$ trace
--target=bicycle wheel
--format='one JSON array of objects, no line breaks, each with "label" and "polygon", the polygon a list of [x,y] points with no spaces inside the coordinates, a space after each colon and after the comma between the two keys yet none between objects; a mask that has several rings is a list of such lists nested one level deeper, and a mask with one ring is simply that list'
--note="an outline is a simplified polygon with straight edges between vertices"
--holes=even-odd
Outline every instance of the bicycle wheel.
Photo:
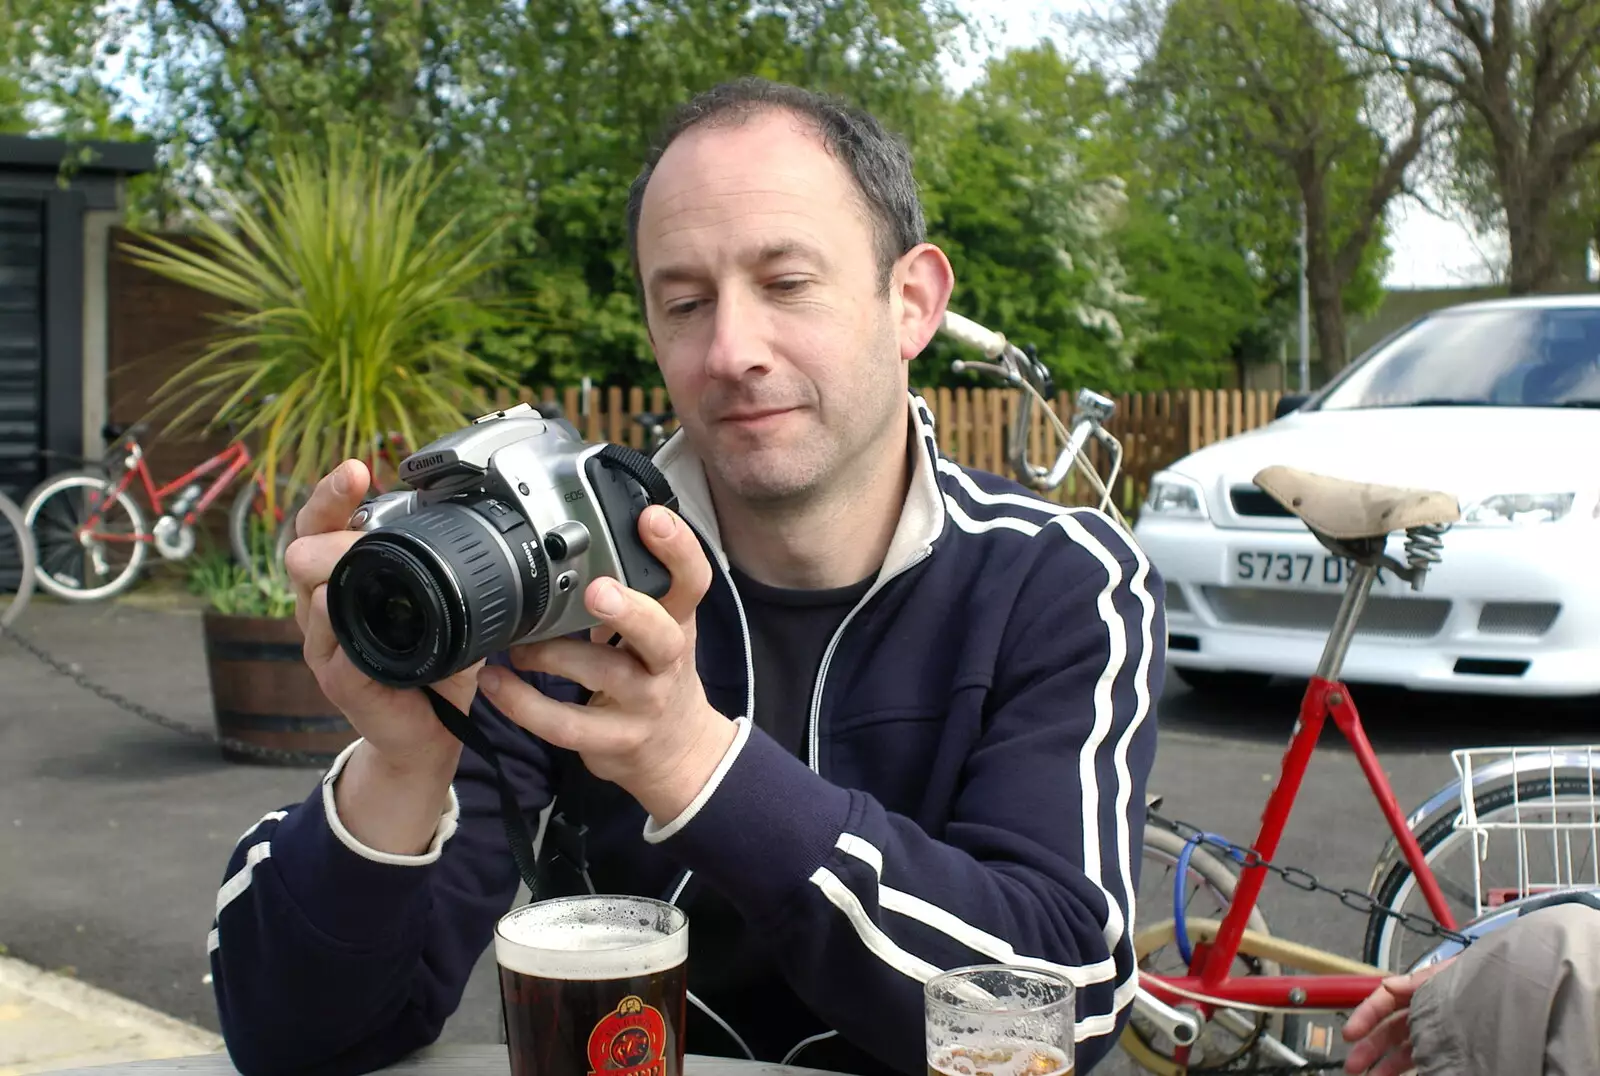
[{"label": "bicycle wheel", "polygon": [[[1174,1062],[1175,1044],[1136,1013],[1131,1016],[1118,1043],[1138,1066],[1159,1075],[1214,1071],[1236,1064],[1254,1053],[1266,1064],[1275,1060],[1263,1052],[1263,1038],[1269,1036],[1281,1043],[1299,1034],[1299,1018],[1223,1009],[1202,1028],[1200,1039],[1192,1046],[1187,1067]],[[1174,944],[1169,951],[1162,939],[1172,923],[1175,871],[1186,841],[1179,834],[1154,824],[1146,824],[1136,911],[1136,947],[1141,971],[1170,976],[1185,975],[1187,964]],[[1238,881],[1233,868],[1201,846],[1192,850],[1186,868],[1185,918],[1222,918],[1231,902]],[[1236,974],[1282,975],[1281,967],[1275,962],[1242,955],[1236,959]],[[1247,919],[1247,928],[1264,935],[1271,933],[1258,905]],[[1153,864],[1163,868],[1159,873],[1150,871]]]},{"label": "bicycle wheel", "polygon": [[67,601],[86,602],[106,599],[125,591],[136,579],[148,553],[148,533],[141,510],[125,491],[113,493],[115,487],[100,476],[82,472],[59,475],[38,486],[29,497],[23,514],[35,546],[38,561],[35,577],[40,587]]},{"label": "bicycle wheel", "polygon": [[9,626],[19,617],[28,604],[35,587],[35,573],[37,569],[35,548],[22,511],[5,494],[0,494],[0,627]]},{"label": "bicycle wheel", "polygon": [[[230,509],[229,522],[230,546],[235,562],[253,572],[258,570],[261,551],[269,548],[274,558],[272,570],[282,570],[284,548],[292,538],[292,518],[308,496],[309,490],[294,498],[289,497],[289,481],[280,474],[275,479],[276,492],[272,515],[268,518],[265,494],[259,482],[251,480],[238,492]],[[290,538],[284,538],[286,528]]]},{"label": "bicycle wheel", "polygon": [[[1600,785],[1600,775],[1572,774],[1551,776],[1527,776],[1475,793],[1478,819],[1486,823],[1509,819],[1519,803],[1525,821],[1533,804],[1549,804],[1550,817],[1541,819],[1542,823],[1594,821],[1594,789]],[[1459,925],[1471,921],[1476,915],[1478,885],[1474,880],[1474,858],[1479,855],[1473,832],[1456,827],[1462,808],[1459,799],[1421,824],[1416,840]],[[1362,959],[1393,974],[1405,971],[1441,940],[1409,932],[1388,915],[1374,911],[1369,917]],[[1569,841],[1546,848],[1541,841],[1529,841],[1525,865],[1529,877],[1547,876],[1555,857],[1560,857],[1563,872],[1580,877],[1594,870],[1594,847],[1587,840]],[[1372,892],[1380,908],[1434,918],[1405,859],[1398,859]],[[1487,852],[1508,847],[1491,839],[1477,868],[1483,889],[1517,888],[1519,875],[1515,845],[1510,846],[1510,856],[1490,862]]]}]

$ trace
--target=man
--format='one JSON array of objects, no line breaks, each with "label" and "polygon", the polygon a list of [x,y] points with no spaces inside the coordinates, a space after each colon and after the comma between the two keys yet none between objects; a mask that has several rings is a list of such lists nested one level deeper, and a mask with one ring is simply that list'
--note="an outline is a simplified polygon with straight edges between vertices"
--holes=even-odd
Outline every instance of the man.
[{"label": "man", "polygon": [[[923,1071],[923,981],[954,965],[1024,961],[1061,968],[1079,986],[1079,1072],[1111,1049],[1134,990],[1132,908],[1166,639],[1160,579],[1128,537],[1095,511],[1064,511],[997,477],[965,471],[939,455],[928,410],[908,392],[908,366],[938,329],[954,282],[946,256],[927,241],[908,155],[873,119],[797,89],[748,79],[703,94],[681,112],[632,190],[628,228],[651,343],[682,427],[655,459],[678,493],[682,514],[647,509],[639,533],[674,576],[660,603],[601,578],[586,589],[587,607],[626,648],[569,638],[511,650],[438,686],[489,731],[530,815],[552,803],[583,843],[560,862],[561,892],[628,892],[674,900],[691,919],[689,1051],[867,1073]],[[368,1071],[435,1039],[518,887],[488,769],[440,726],[420,692],[388,690],[358,675],[330,636],[323,582],[356,535],[342,530],[369,479],[349,460],[316,488],[290,553],[308,664],[363,738],[341,755],[306,802],[267,815],[235,848],[220,896],[211,956],[224,1033],[243,1073]],[[596,692],[588,706],[572,705],[578,684]]]}]

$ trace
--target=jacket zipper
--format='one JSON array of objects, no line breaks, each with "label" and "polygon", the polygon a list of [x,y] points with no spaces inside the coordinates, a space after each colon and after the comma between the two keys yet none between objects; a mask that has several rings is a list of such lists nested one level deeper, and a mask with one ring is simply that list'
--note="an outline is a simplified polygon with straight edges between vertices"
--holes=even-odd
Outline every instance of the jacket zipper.
[{"label": "jacket zipper", "polygon": [[808,723],[807,762],[812,771],[820,774],[819,761],[819,717],[826,677],[835,651],[846,629],[854,618],[890,581],[924,561],[932,554],[931,544],[891,574],[878,580],[846,616],[835,631],[823,655],[814,685]]}]

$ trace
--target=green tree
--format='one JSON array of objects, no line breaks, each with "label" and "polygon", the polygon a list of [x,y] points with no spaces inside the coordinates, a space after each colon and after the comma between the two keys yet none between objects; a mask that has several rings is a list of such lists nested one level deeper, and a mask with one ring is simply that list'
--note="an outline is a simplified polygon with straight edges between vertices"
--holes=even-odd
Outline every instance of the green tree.
[{"label": "green tree", "polygon": [[[1135,361],[1144,336],[1143,303],[1129,289],[1116,241],[1126,203],[1120,180],[1095,166],[1096,132],[1109,116],[1105,85],[1094,73],[1081,71],[1046,42],[1035,49],[1017,50],[988,64],[982,78],[945,112],[944,127],[949,152],[921,166],[930,234],[949,254],[958,281],[951,307],[1001,331],[1020,344],[1034,346],[1061,386],[1088,384],[1115,389],[1132,387],[1142,374]],[[948,378],[948,360],[959,356],[952,346],[940,341],[929,351],[918,381],[937,384]]]},{"label": "green tree", "polygon": [[1440,93],[1450,104],[1457,192],[1483,223],[1504,225],[1510,256],[1508,289],[1515,295],[1565,286],[1575,259],[1569,239],[1584,170],[1600,146],[1600,6],[1589,0],[1301,0],[1358,48]]},{"label": "green tree", "polygon": [[938,87],[938,56],[961,23],[950,0],[798,0],[780,5],[749,0],[559,0],[516,6],[489,0],[361,0],[355,3],[289,0],[133,0],[148,35],[122,35],[155,105],[173,163],[171,190],[204,195],[203,176],[225,186],[247,171],[270,166],[266,148],[282,136],[319,137],[334,124],[359,132],[373,150],[393,162],[441,152],[457,163],[433,213],[461,217],[464,228],[507,217],[496,253],[508,266],[497,284],[525,299],[521,329],[483,337],[478,346],[485,356],[529,381],[575,379],[647,382],[656,376],[635,301],[624,238],[625,194],[655,127],[672,104],[722,79],[753,72],[837,92],[870,107],[915,138],[922,120],[919,102]]},{"label": "green tree", "polygon": [[[1437,125],[1439,104],[1406,82],[1403,113],[1390,125],[1399,132],[1387,140],[1365,120],[1383,91],[1376,71],[1352,66],[1306,12],[1288,0],[1128,0],[1112,19],[1097,24],[1102,35],[1134,47],[1141,60],[1133,85],[1165,147],[1196,158],[1181,168],[1187,180],[1222,185],[1219,202],[1252,197],[1273,220],[1252,216],[1251,226],[1265,225],[1261,250],[1279,278],[1297,272],[1299,217],[1304,213],[1308,286],[1319,356],[1331,372],[1346,362],[1345,313],[1374,306],[1382,263],[1384,214],[1390,201],[1405,190],[1408,178]],[[1274,191],[1293,191],[1293,203],[1286,208]],[[1250,190],[1246,178],[1267,188]]]}]

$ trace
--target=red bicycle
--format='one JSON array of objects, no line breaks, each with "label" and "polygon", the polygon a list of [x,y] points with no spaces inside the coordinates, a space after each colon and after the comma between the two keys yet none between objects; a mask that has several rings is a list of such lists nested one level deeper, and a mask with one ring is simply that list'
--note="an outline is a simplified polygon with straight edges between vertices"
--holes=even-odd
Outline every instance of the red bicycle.
[{"label": "red bicycle", "polygon": [[[195,523],[254,461],[249,448],[239,439],[172,481],[157,486],[139,438],[148,428],[143,422],[126,429],[108,425],[103,433],[112,443],[102,460],[102,469],[65,472],[51,477],[30,492],[22,512],[39,554],[35,578],[41,588],[68,601],[86,602],[106,599],[123,592],[135,582],[152,546],[165,560],[184,560],[196,547]],[[238,492],[229,509],[228,530],[232,555],[242,565],[250,566],[253,532],[263,526],[270,537],[277,532],[289,507],[284,496],[287,481],[280,477],[270,517],[265,484],[255,477]],[[156,518],[153,525],[147,525],[145,514],[130,492],[140,485]]]},{"label": "red bicycle", "polygon": [[[1458,776],[1408,815],[1403,812],[1369,741],[1340,670],[1380,568],[1419,590],[1426,572],[1440,560],[1443,535],[1460,511],[1451,494],[1357,483],[1282,467],[1267,467],[1254,477],[1258,486],[1304,523],[1321,544],[1354,565],[1320,661],[1309,682],[1255,841],[1248,847],[1161,814],[1162,797],[1149,799],[1134,920],[1139,976],[1120,1045],[1140,1067],[1163,1076],[1222,1071],[1291,1073],[1334,1070],[1332,1018],[1361,1004],[1387,976],[1444,959],[1547,894],[1600,888],[1600,746],[1487,748],[1453,751]],[[1325,885],[1309,871],[1272,862],[1321,735],[1330,720],[1348,742],[1391,833],[1364,891]],[[999,376],[1022,393],[1008,445],[1018,479],[1035,490],[1054,489],[1076,463],[1108,514],[1119,521],[1109,483],[1101,483],[1081,451],[1092,436],[1108,449],[1115,471],[1121,448],[1106,428],[1112,401],[1088,391],[1079,394],[1070,429],[1051,408],[1048,372],[999,334],[951,313],[942,328],[946,334],[985,353],[990,362],[955,364]],[[1333,899],[1367,917],[1361,961],[1272,935],[1257,902],[1269,872],[1293,887]],[[1035,403],[1066,448],[1048,472],[1026,459]],[[1398,557],[1387,552],[1392,537],[1401,546]]]}]

